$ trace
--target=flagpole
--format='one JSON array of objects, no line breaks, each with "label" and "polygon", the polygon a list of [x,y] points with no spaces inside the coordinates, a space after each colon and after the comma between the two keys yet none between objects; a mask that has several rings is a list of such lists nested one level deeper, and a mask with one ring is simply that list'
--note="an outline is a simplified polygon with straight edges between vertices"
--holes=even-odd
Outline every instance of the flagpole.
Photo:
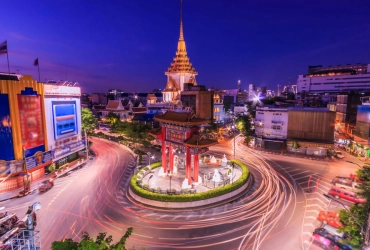
[{"label": "flagpole", "polygon": [[39,64],[39,60],[38,63],[38,69],[39,81],[40,83],[40,73]]},{"label": "flagpole", "polygon": [[8,51],[7,40],[5,40],[6,44],[7,59],[8,67],[8,80],[10,80],[10,71],[9,62]]}]

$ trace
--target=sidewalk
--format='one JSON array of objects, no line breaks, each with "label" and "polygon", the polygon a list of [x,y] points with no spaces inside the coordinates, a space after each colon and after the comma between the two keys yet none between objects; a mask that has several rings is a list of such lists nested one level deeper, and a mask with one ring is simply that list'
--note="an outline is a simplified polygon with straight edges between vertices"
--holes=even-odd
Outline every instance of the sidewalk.
[{"label": "sidewalk", "polygon": [[[24,196],[19,196],[19,191],[23,191],[23,187],[10,191],[2,193],[0,193],[0,202],[11,199],[23,197]],[[31,193],[37,191],[42,182],[47,180],[51,178],[51,174],[47,174],[31,183],[30,192]],[[91,162],[90,158],[87,160],[83,161],[65,170],[61,173],[60,174],[56,174],[56,177],[53,179],[56,179],[65,175],[69,172],[79,167],[84,164]]]}]

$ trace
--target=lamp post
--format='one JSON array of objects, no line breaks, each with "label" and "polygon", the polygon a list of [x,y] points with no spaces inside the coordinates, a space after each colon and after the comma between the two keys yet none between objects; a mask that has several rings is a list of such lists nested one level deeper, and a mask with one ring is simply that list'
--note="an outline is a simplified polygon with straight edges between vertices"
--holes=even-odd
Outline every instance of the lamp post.
[{"label": "lamp post", "polygon": [[231,163],[232,167],[231,179],[231,183],[233,183],[233,176],[235,164],[234,162]]},{"label": "lamp post", "polygon": [[233,123],[232,130],[233,128],[234,140],[234,153],[233,151],[234,161],[235,159],[235,148],[236,150],[235,145],[236,138],[235,129],[235,115],[232,115]]},{"label": "lamp post", "polygon": [[85,138],[86,148],[86,160],[88,160],[88,139],[86,129],[84,129]]},{"label": "lamp post", "polygon": [[148,187],[149,185],[149,181],[153,176],[152,174],[150,177],[149,175],[148,182]]},{"label": "lamp post", "polygon": [[172,171],[168,170],[168,172],[167,172],[170,179],[170,193],[171,191],[171,185],[172,175]]},{"label": "lamp post", "polygon": [[348,161],[348,163],[356,165],[360,168],[361,168],[363,167],[358,164],[354,162],[346,160],[347,163]]},{"label": "lamp post", "polygon": [[150,166],[151,152],[149,152],[147,153],[149,161],[149,166]]},{"label": "lamp post", "polygon": [[23,195],[27,195],[30,190],[30,185],[29,174],[26,162],[26,151],[24,147],[22,147],[22,156],[23,160],[24,168],[26,172],[26,180],[24,182],[24,188]]}]

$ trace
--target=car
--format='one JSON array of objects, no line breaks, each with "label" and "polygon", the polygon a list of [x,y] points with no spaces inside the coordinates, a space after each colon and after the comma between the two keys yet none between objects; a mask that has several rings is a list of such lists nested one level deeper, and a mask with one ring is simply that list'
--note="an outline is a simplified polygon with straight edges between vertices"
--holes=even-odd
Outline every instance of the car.
[{"label": "car", "polygon": [[43,181],[40,187],[39,188],[39,192],[44,192],[52,188],[54,184],[54,180],[52,179],[48,179],[50,180]]},{"label": "car", "polygon": [[346,233],[342,233],[338,232],[336,228],[333,227],[328,225],[324,225],[323,227],[316,228],[313,233],[314,239],[314,240],[318,242],[322,248],[327,249],[333,249],[351,250],[353,249],[351,245],[341,242],[348,236]]},{"label": "car", "polygon": [[337,199],[341,198],[348,201],[352,202],[356,204],[361,204],[366,203],[366,199],[362,197],[361,197],[354,192],[349,191],[341,188],[334,186],[329,190],[329,192],[328,194],[336,198]]},{"label": "car", "polygon": [[338,159],[343,159],[344,157],[343,153],[340,151],[335,150],[335,157],[340,158]]},{"label": "car", "polygon": [[336,228],[341,227],[343,227],[343,225],[339,220],[339,213],[335,211],[327,211],[321,210],[317,218],[320,221],[324,224],[328,224],[329,225]]},{"label": "car", "polygon": [[343,189],[346,189],[353,192],[357,192],[359,191],[358,186],[359,188],[360,183],[351,178],[346,177],[336,176],[332,181],[333,185],[339,187]]}]

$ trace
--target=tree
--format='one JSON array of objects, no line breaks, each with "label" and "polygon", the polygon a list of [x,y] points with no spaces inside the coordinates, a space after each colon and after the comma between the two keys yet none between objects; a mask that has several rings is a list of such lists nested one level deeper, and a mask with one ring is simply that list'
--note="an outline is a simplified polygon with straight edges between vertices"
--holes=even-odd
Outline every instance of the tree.
[{"label": "tree", "polygon": [[343,209],[340,211],[340,215],[339,219],[344,225],[344,227],[340,229],[343,232],[347,232],[350,237],[345,241],[355,246],[361,246],[363,242],[365,235],[362,235],[362,233],[368,231],[370,228],[362,228],[362,224],[363,226],[367,220],[369,215],[370,201],[370,165],[366,164],[360,169],[356,171],[358,177],[361,181],[358,187],[359,191],[356,193],[367,199],[367,202],[363,204],[357,204],[351,206],[349,211]]},{"label": "tree", "polygon": [[51,249],[54,250],[125,250],[126,248],[125,246],[127,238],[132,234],[133,228],[131,227],[126,230],[126,234],[122,236],[119,242],[115,243],[112,243],[113,239],[111,235],[107,237],[107,233],[99,233],[95,240],[91,238],[87,232],[82,232],[82,238],[81,242],[75,242],[71,239],[66,239],[62,241],[56,241],[52,243]]},{"label": "tree", "polygon": [[253,132],[250,116],[251,115],[243,115],[245,116],[240,116],[238,117],[236,122],[236,126],[240,132],[244,135],[245,139],[246,142],[249,143],[253,137],[251,136]]},{"label": "tree", "polygon": [[115,124],[120,121],[120,117],[112,112],[110,112],[105,118],[106,122],[110,123],[111,125]]},{"label": "tree", "polygon": [[82,126],[82,130],[86,130],[87,133],[92,133],[94,130],[96,126],[97,120],[94,116],[91,110],[87,108],[82,108],[81,111]]}]

